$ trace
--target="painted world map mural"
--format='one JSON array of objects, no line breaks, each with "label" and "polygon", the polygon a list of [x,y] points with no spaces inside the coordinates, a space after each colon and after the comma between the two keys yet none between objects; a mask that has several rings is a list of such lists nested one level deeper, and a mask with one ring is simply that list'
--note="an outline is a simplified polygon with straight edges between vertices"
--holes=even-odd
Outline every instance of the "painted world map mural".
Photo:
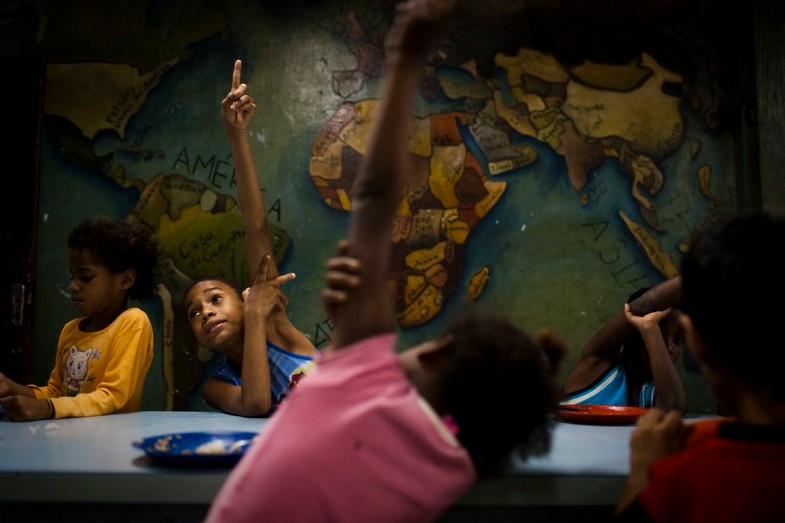
[{"label": "painted world map mural", "polygon": [[[42,128],[37,320],[42,326],[39,354],[51,354],[61,325],[72,316],[64,257],[66,233],[81,219],[97,215],[141,220],[153,227],[161,244],[164,279],[157,303],[145,305],[157,328],[156,358],[149,381],[148,406],[158,408],[203,408],[196,392],[213,355],[194,345],[180,303],[185,288],[196,278],[216,274],[246,282],[241,224],[230,152],[219,117],[219,102],[228,90],[234,59],[244,60],[243,76],[259,106],[252,128],[255,158],[274,227],[276,254],[282,269],[299,277],[286,287],[291,318],[320,348],[329,343],[331,327],[319,300],[324,263],[346,231],[353,182],[368,143],[383,71],[384,39],[393,9],[384,2],[337,2],[316,7],[245,2],[70,2],[12,2],[4,12],[5,33],[28,34],[47,63]],[[679,259],[695,232],[735,206],[737,139],[727,124],[729,96],[720,65],[708,50],[687,39],[682,51],[692,67],[686,72],[643,50],[623,61],[565,60],[543,48],[496,46],[491,33],[480,41],[477,28],[457,26],[427,63],[410,129],[411,177],[394,222],[392,267],[402,345],[437,332],[451,312],[471,306],[503,311],[533,329],[548,326],[564,334],[576,358],[582,342],[637,289],[678,273]],[[48,375],[48,359],[38,371]]]}]

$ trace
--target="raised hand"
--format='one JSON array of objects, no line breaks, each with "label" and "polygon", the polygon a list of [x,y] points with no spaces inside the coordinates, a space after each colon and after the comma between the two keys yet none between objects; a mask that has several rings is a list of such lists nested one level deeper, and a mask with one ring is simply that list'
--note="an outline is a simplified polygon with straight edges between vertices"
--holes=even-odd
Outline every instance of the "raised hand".
[{"label": "raised hand", "polygon": [[647,328],[659,328],[659,322],[670,314],[671,309],[667,308],[663,310],[655,311],[649,313],[641,316],[636,315],[632,312],[630,304],[626,303],[624,307],[625,316],[628,322],[639,330],[643,330]]},{"label": "raised hand", "polygon": [[331,318],[336,308],[348,300],[350,291],[360,286],[360,263],[358,259],[348,256],[349,244],[348,240],[340,240],[336,256],[327,260],[326,285],[322,292],[322,299],[328,314]]},{"label": "raised hand", "polygon": [[454,8],[457,0],[410,0],[397,5],[395,21],[386,39],[386,47],[388,54],[397,53],[402,56],[419,57],[442,33],[445,26],[444,22],[447,16]]},{"label": "raised hand", "polygon": [[241,82],[242,61],[238,59],[235,61],[231,87],[227,95],[221,102],[221,116],[227,129],[247,130],[249,124],[252,119],[256,109],[256,105],[251,97],[247,93],[248,88],[247,84]]},{"label": "raised hand", "polygon": [[243,297],[245,306],[245,314],[260,314],[265,318],[277,307],[284,309],[287,303],[287,298],[279,287],[285,283],[292,280],[297,276],[293,273],[287,273],[272,278],[268,278],[268,273],[272,258],[269,254],[264,256],[252,283],[251,287],[247,288],[243,293]]}]

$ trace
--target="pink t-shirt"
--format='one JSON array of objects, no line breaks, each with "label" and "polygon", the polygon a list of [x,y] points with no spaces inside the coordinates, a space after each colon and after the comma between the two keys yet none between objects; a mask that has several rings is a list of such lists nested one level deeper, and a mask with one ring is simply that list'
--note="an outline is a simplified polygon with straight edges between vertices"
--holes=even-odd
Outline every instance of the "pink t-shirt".
[{"label": "pink t-shirt", "polygon": [[363,340],[347,348],[318,356],[315,368],[271,418],[262,434],[232,471],[212,504],[206,523],[255,521],[295,523],[299,522],[384,523],[424,522],[433,520],[469,489],[476,477],[470,457],[404,376],[395,351],[396,334],[388,333]]}]

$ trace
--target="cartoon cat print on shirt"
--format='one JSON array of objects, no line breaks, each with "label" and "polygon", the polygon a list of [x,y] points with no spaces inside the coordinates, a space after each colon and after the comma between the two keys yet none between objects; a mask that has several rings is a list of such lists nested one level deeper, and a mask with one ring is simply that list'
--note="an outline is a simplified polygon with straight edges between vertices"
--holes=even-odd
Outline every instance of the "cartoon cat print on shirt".
[{"label": "cartoon cat print on shirt", "polygon": [[93,350],[91,347],[85,351],[80,351],[76,346],[72,346],[69,351],[69,356],[65,366],[66,377],[65,382],[67,385],[66,396],[76,396],[80,391],[83,384],[87,381],[88,363]]}]

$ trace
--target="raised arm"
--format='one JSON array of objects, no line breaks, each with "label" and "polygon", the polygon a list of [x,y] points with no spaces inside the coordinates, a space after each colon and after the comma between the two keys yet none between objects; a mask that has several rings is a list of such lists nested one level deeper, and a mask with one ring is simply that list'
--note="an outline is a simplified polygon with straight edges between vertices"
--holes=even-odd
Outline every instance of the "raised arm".
[{"label": "raised arm", "polygon": [[687,401],[685,388],[671,355],[660,322],[668,322],[665,326],[665,333],[682,347],[684,336],[678,323],[678,316],[671,317],[671,314],[680,314],[671,308],[653,312],[640,316],[633,315],[629,304],[625,304],[625,311],[626,319],[639,331],[649,358],[650,366],[657,396],[656,405],[665,410],[675,410],[681,413],[685,413],[687,406]]},{"label": "raised arm", "polygon": [[278,272],[274,257],[272,242],[268,229],[268,215],[261,190],[250,144],[248,128],[256,110],[256,105],[247,92],[249,87],[241,81],[242,60],[235,60],[231,89],[227,95],[221,102],[221,115],[234,158],[236,180],[238,187],[238,195],[245,235],[246,260],[250,281],[254,281],[255,275],[264,256],[269,253],[273,258],[268,268],[268,274],[271,278],[277,276]]},{"label": "raised arm", "polygon": [[[273,279],[280,275],[275,261],[273,245],[269,229],[269,219],[255,166],[249,138],[249,126],[257,107],[249,93],[247,84],[241,82],[242,60],[235,60],[231,88],[221,103],[221,114],[234,158],[239,204],[243,223],[247,265],[250,281],[253,282],[265,256],[270,254],[270,259],[267,263],[267,279]],[[280,347],[299,354],[313,355],[316,351],[309,339],[291,323],[286,313],[284,305],[286,301],[284,297],[279,306],[274,309],[267,318],[266,339]]]},{"label": "raised arm", "polygon": [[[636,328],[626,319],[624,308],[610,318],[587,342],[582,349],[580,357],[575,367],[564,382],[563,393],[568,395],[589,385],[600,376],[618,359],[620,346],[628,339],[636,333]],[[651,288],[630,303],[631,311],[639,317],[655,311],[666,309],[678,303],[681,297],[681,278],[678,276],[662,282]]]},{"label": "raised arm", "polygon": [[339,348],[369,336],[395,330],[394,303],[390,298],[388,283],[392,225],[395,211],[401,200],[410,167],[408,140],[412,110],[418,85],[428,51],[437,34],[441,21],[454,4],[454,0],[411,0],[398,6],[394,23],[386,41],[386,75],[381,97],[374,117],[369,146],[355,184],[350,222],[348,255],[360,261],[360,286],[350,293],[349,299],[333,312],[334,330],[332,348]]},{"label": "raised arm", "polygon": [[638,316],[641,316],[659,310],[663,310],[677,305],[681,300],[682,293],[681,288],[681,276],[676,276],[660,283],[648,290],[639,297],[630,303],[632,313]]},{"label": "raised arm", "polygon": [[686,391],[668,349],[669,340],[663,338],[663,332],[673,339],[673,343],[683,347],[684,341],[684,334],[678,322],[678,311],[673,310],[681,300],[681,277],[677,276],[658,284],[630,303],[625,305],[624,312],[626,320],[639,331],[649,358],[653,378],[657,392],[657,406],[667,410],[673,409],[683,413],[687,406]]}]

